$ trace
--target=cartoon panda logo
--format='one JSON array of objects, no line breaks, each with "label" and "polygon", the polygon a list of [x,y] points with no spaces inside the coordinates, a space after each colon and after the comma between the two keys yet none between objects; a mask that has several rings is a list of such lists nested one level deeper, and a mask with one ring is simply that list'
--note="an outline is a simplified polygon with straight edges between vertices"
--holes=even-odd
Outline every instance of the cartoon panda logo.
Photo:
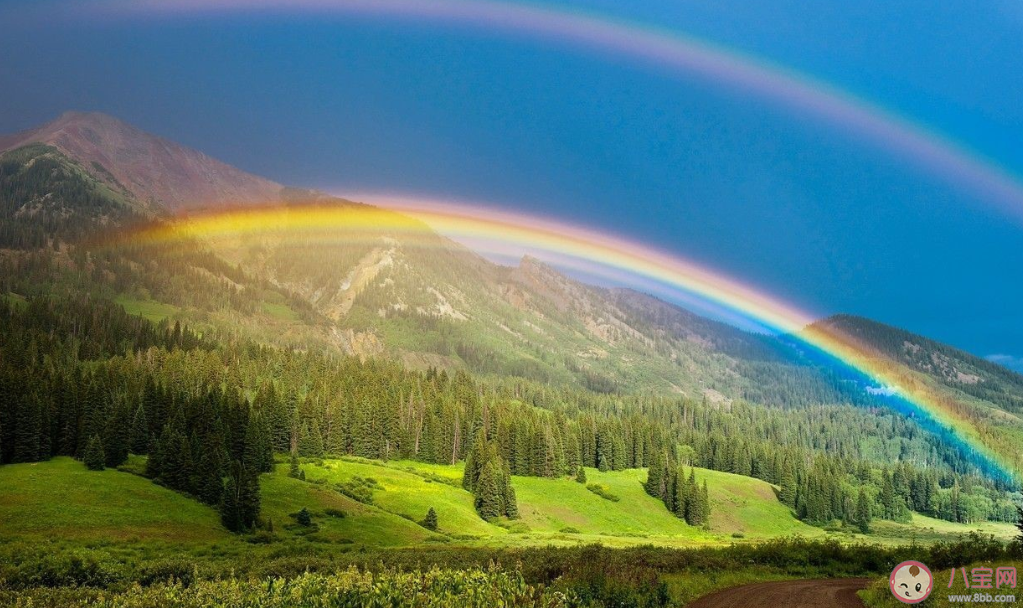
[{"label": "cartoon panda logo", "polygon": [[902,563],[895,567],[890,576],[890,588],[894,596],[900,601],[907,604],[915,604],[923,601],[930,595],[933,585],[933,576],[929,569],[922,563],[910,560]]}]

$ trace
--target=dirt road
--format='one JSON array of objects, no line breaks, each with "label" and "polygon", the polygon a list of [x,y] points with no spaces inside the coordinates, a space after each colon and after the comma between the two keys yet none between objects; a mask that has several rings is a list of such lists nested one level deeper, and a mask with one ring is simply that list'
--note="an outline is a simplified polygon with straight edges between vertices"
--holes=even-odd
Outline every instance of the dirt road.
[{"label": "dirt road", "polygon": [[856,578],[851,579],[809,580],[786,581],[752,584],[728,589],[708,595],[690,604],[687,608],[758,608],[762,607],[779,608],[863,608],[863,604],[856,594],[858,590],[865,588],[872,579]]}]

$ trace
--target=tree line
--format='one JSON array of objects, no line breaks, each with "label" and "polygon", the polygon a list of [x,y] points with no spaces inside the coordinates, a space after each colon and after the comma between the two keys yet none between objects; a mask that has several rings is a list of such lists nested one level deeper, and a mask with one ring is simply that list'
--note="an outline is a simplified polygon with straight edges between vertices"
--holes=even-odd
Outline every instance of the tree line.
[{"label": "tree line", "polygon": [[[296,452],[303,456],[344,455],[450,464],[467,460],[467,488],[472,488],[483,517],[515,516],[511,475],[558,477],[578,474],[582,466],[610,470],[649,467],[657,483],[649,492],[690,523],[701,525],[708,516],[704,490],[690,484],[693,466],[752,476],[781,486],[781,499],[802,518],[815,524],[840,519],[854,524],[864,518],[860,504],[866,501],[870,517],[898,519],[915,510],[953,521],[1014,520],[1010,488],[977,475],[942,446],[915,432],[913,423],[890,414],[837,407],[783,409],[737,403],[725,406],[679,397],[605,395],[514,380],[479,381],[463,371],[410,370],[395,362],[298,351],[261,345],[245,339],[201,337],[181,325],[156,324],[129,315],[111,302],[80,297],[52,297],[0,304],[0,463],[34,461],[61,454],[83,458],[94,437],[102,448],[104,466],[119,466],[130,453],[149,455],[148,476],[210,504],[253,503],[259,472],[270,469],[274,453]],[[252,504],[238,506],[242,528],[254,523]],[[902,459],[894,468],[883,462]],[[889,456],[896,445],[899,459]]]}]

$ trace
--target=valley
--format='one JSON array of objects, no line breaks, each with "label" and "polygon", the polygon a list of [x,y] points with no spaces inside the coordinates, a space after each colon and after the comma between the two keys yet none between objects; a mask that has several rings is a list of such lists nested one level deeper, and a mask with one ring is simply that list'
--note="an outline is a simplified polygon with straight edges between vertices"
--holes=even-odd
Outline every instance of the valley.
[{"label": "valley", "polygon": [[[311,191],[282,187],[102,115],[72,113],[27,134],[4,139],[0,159],[0,489],[0,601],[32,588],[40,605],[64,605],[64,595],[107,588],[126,593],[178,594],[184,580],[214,594],[238,592],[228,581],[237,575],[290,584],[305,571],[303,585],[371,588],[377,575],[389,585],[425,585],[420,565],[442,568],[436,584],[457,586],[468,575],[539,605],[634,596],[655,605],[680,605],[712,590],[745,582],[841,575],[873,575],[909,551],[929,551],[936,561],[1013,555],[1020,495],[1016,478],[995,474],[991,462],[1018,471],[1023,423],[1023,376],[947,345],[860,317],[837,314],[804,330],[846,337],[880,369],[935,397],[961,428],[930,425],[862,374],[810,349],[805,335],[751,333],[631,289],[586,284],[529,254],[512,267],[495,263],[407,215]],[[592,570],[588,552],[599,552],[612,574]]]}]

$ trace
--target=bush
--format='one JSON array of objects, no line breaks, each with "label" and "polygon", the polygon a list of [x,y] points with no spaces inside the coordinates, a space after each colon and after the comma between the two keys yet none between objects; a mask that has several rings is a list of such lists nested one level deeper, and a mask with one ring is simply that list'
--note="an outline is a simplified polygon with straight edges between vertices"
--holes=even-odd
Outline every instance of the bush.
[{"label": "bush", "polygon": [[606,486],[599,484],[590,484],[586,486],[588,490],[604,499],[615,502],[620,501],[620,497],[610,492]]},{"label": "bush", "polygon": [[373,492],[382,488],[376,480],[372,478],[363,478],[359,476],[354,476],[348,481],[334,485],[336,491],[357,501],[366,504],[373,504]]}]

